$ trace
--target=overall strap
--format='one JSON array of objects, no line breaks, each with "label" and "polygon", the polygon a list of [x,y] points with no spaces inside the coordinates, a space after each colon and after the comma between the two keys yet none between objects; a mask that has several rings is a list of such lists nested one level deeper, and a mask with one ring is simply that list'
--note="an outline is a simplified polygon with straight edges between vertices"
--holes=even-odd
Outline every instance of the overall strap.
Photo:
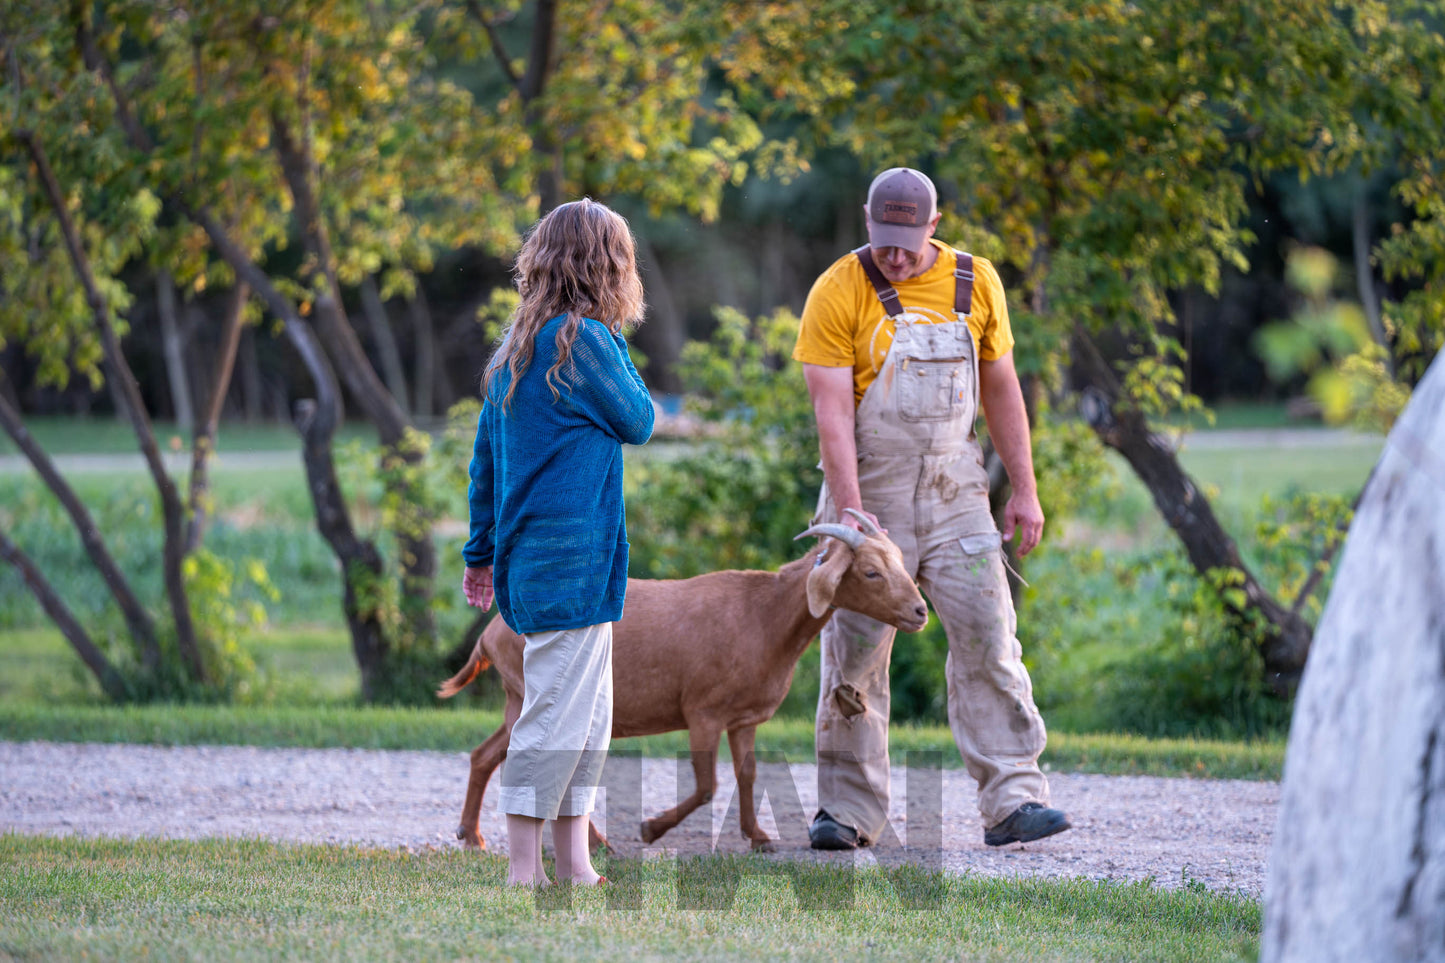
[{"label": "overall strap", "polygon": [[[852,252],[857,258],[889,317],[896,317],[902,314],[902,306],[897,291],[888,283],[875,263],[870,246],[865,244]],[[955,250],[956,262],[954,273],[956,283],[954,309],[958,316],[967,317],[971,314],[972,296],[975,277],[972,254]]]},{"label": "overall strap", "polygon": [[975,276],[973,269],[973,255],[955,249],[956,263],[954,273],[956,285],[954,311],[961,317],[968,317],[971,313],[972,294]]},{"label": "overall strap", "polygon": [[890,317],[899,317],[903,311],[897,291],[888,283],[875,263],[870,246],[865,244],[852,252],[859,260],[863,269],[884,307],[886,315]]}]

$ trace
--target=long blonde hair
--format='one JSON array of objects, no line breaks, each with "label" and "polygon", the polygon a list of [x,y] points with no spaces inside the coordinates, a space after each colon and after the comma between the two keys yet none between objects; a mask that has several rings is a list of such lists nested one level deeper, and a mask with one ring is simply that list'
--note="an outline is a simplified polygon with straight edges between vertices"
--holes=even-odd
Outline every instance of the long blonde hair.
[{"label": "long blonde hair", "polygon": [[545,376],[554,398],[559,398],[560,371],[569,360],[581,317],[599,320],[616,334],[624,325],[640,320],[645,306],[642,286],[636,265],[634,240],[626,220],[605,205],[586,198],[558,206],[542,218],[527,237],[516,260],[514,278],[521,299],[486,369],[482,387],[486,398],[504,366],[512,378],[501,404],[507,410],[519,380],[533,359],[535,336],[548,321],[562,314],[566,317],[556,336],[557,357]]}]

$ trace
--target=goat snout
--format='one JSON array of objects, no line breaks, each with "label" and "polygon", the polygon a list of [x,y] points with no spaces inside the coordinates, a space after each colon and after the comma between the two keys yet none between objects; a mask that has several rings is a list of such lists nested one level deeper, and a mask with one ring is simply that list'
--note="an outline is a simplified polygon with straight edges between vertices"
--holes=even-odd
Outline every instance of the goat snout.
[{"label": "goat snout", "polygon": [[925,603],[919,602],[900,619],[900,628],[908,632],[916,632],[921,630],[926,626],[928,619],[928,609]]}]

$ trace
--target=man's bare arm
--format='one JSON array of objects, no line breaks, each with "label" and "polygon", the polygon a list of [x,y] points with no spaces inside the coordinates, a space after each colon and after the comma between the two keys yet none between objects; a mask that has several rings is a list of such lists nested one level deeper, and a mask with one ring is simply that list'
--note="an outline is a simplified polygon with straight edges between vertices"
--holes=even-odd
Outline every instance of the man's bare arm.
[{"label": "man's bare arm", "polygon": [[842,510],[848,508],[864,511],[858,482],[853,371],[851,367],[835,367],[803,364],[804,376],[812,401],[819,434],[819,443],[825,478],[834,503],[840,513],[840,521],[856,527],[856,523]]},{"label": "man's bare arm", "polygon": [[1039,502],[1032,460],[1030,432],[1021,390],[1011,351],[994,361],[979,361],[980,399],[993,443],[1009,476],[1012,492],[1004,512],[1003,538],[1012,539],[1016,527],[1019,532],[1019,555],[1027,555],[1041,540],[1045,517]]}]

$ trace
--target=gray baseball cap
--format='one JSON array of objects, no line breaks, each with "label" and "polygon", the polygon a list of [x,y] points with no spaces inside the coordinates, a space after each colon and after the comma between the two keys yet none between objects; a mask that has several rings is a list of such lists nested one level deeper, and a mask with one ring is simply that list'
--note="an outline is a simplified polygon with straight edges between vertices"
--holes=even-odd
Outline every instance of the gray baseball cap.
[{"label": "gray baseball cap", "polygon": [[922,249],[930,233],[928,226],[937,212],[937,195],[934,183],[925,175],[913,168],[890,168],[877,175],[870,186],[867,201],[867,212],[871,223],[870,243],[874,248],[897,247],[916,252]]}]

